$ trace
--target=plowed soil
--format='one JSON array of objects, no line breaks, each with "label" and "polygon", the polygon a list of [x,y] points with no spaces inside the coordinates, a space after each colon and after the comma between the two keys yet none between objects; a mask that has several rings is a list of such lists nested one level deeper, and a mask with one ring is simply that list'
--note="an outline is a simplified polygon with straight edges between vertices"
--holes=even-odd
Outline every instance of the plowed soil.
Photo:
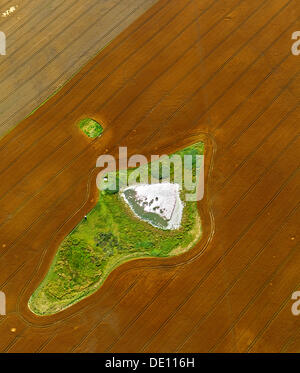
[{"label": "plowed soil", "polygon": [[[300,318],[291,313],[291,293],[300,289],[299,210],[299,74],[299,58],[291,54],[291,34],[299,28],[299,3],[295,0],[160,0],[122,33],[93,59],[54,96],[0,141],[0,288],[7,296],[7,316],[0,318],[0,350],[7,352],[208,352],[300,352]],[[65,311],[50,317],[36,317],[27,308],[28,299],[47,271],[60,242],[96,203],[97,191],[95,182],[97,157],[104,153],[117,154],[118,146],[128,146],[129,155],[137,153],[146,155],[169,152],[203,139],[206,144],[206,183],[205,196],[199,207],[204,226],[204,237],[194,250],[176,258],[139,260],[124,264],[113,272],[99,291]],[[79,120],[88,116],[104,124],[103,136],[95,140],[87,139],[75,125]]]}]

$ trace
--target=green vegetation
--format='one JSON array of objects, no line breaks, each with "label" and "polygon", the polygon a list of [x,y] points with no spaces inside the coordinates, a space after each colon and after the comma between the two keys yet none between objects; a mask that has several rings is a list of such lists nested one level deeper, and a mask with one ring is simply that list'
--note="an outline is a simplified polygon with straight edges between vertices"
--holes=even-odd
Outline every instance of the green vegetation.
[{"label": "green vegetation", "polygon": [[89,137],[91,138],[95,138],[99,136],[103,133],[103,128],[100,124],[93,120],[89,118],[87,118],[80,121],[79,124],[80,129]]},{"label": "green vegetation", "polygon": [[[47,275],[29,300],[29,308],[38,315],[47,315],[57,313],[96,291],[115,267],[129,260],[145,257],[166,257],[180,254],[191,248],[201,238],[201,226],[196,202],[185,202],[184,197],[185,190],[181,190],[181,198],[184,202],[184,206],[182,220],[180,228],[175,230],[165,230],[157,228],[135,217],[130,209],[118,192],[122,177],[118,171],[118,188],[112,191],[102,191],[98,202],[93,210],[88,215],[62,242]],[[176,153],[181,156],[203,154],[203,143],[198,143]],[[194,180],[197,172],[194,161],[191,171]],[[136,170],[127,170],[128,175]],[[171,180],[174,175],[171,168]],[[160,173],[157,178],[163,178]]]}]

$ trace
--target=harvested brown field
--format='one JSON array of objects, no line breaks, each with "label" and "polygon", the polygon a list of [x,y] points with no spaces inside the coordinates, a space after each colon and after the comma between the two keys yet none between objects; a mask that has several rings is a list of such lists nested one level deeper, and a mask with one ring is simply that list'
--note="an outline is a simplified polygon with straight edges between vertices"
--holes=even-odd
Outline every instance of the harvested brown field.
[{"label": "harvested brown field", "polygon": [[[300,352],[300,318],[291,314],[292,293],[300,289],[299,212],[299,58],[291,53],[291,34],[299,28],[299,3],[295,0],[160,0],[111,42],[57,93],[31,116],[24,120],[0,141],[0,289],[7,295],[7,317],[0,316],[0,351],[8,352]],[[129,262],[114,270],[99,291],[70,308],[53,316],[37,317],[27,309],[28,299],[45,274],[60,242],[96,203],[96,158],[103,153],[117,154],[119,146],[127,146],[130,153],[150,154],[170,152],[199,140],[206,141],[206,187],[204,200],[198,204],[204,224],[204,238],[194,249],[176,258],[140,260]],[[104,135],[93,140],[84,136],[75,124],[86,116],[104,124]],[[14,111],[28,104],[24,102],[13,101],[6,107]],[[9,123],[11,113],[1,112],[2,127]],[[0,84],[2,101],[9,92],[8,86]],[[1,79],[8,68],[0,57]],[[24,64],[25,69],[35,72],[35,67]],[[34,104],[34,98],[28,94],[27,99]],[[28,84],[24,74],[21,84]]]},{"label": "harvested brown field", "polygon": [[[0,58],[0,79],[1,83],[0,98],[0,108],[1,116],[0,137],[22,120],[32,111],[56,91],[82,67],[122,31],[154,4],[157,0],[88,0],[84,1],[72,0],[68,1],[58,0],[45,1],[41,0],[17,0],[16,3],[7,2],[0,5],[0,30],[6,34],[7,42],[7,52],[5,58]],[[16,9],[11,13],[7,12],[13,4]]]}]

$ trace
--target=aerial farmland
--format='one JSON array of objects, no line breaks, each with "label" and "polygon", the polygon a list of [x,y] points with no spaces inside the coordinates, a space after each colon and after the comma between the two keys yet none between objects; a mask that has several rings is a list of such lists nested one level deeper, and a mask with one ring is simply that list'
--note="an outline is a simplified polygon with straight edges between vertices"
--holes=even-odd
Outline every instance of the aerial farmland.
[{"label": "aerial farmland", "polygon": [[175,353],[268,353],[300,353],[299,218],[299,58],[298,48],[299,4],[296,0],[110,0],[64,1],[19,0],[1,2],[0,7],[0,304],[0,353]]}]

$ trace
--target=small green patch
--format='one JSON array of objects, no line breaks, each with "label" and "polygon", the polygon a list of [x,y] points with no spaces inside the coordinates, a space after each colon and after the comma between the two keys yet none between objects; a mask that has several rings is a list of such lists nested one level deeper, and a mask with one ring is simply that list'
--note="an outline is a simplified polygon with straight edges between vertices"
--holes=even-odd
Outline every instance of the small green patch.
[{"label": "small green patch", "polygon": [[103,128],[99,123],[92,119],[88,118],[87,118],[80,121],[79,124],[80,129],[89,137],[91,138],[95,138],[99,136],[103,133]]}]

